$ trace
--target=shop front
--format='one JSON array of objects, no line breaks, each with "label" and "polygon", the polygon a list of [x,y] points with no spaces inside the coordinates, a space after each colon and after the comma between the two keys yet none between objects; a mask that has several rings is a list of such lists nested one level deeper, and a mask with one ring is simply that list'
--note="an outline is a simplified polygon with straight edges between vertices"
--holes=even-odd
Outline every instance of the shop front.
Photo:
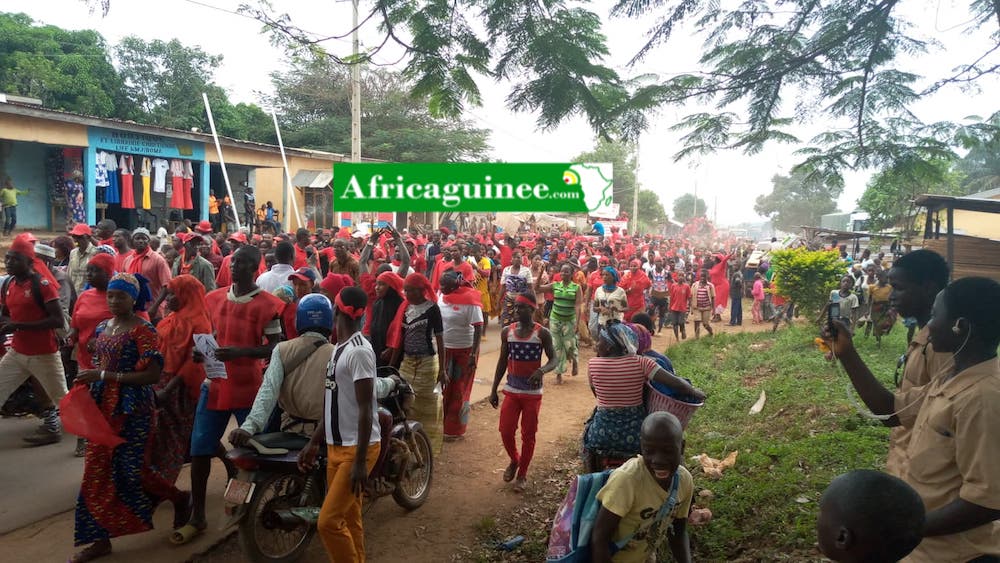
[{"label": "shop front", "polygon": [[205,161],[205,143],[157,135],[89,126],[86,162],[94,163],[86,175],[87,200],[96,202],[88,211],[87,222],[92,224],[101,218],[112,218],[120,227],[133,228],[138,226],[153,227],[180,222],[186,219],[197,221],[207,218],[209,169]]}]

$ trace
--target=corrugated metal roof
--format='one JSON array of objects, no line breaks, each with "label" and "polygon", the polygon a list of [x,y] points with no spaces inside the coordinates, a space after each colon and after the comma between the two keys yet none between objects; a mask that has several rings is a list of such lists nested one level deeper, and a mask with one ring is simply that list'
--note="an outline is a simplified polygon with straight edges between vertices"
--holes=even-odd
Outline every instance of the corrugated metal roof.
[{"label": "corrugated metal roof", "polygon": [[333,174],[331,170],[303,170],[299,169],[296,173],[292,180],[292,184],[296,187],[303,188],[327,188],[331,183],[333,178]]}]

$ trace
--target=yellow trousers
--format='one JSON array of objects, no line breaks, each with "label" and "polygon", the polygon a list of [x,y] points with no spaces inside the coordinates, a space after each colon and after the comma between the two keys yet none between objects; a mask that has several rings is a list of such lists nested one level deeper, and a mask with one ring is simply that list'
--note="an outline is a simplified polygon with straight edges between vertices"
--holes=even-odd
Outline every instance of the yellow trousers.
[{"label": "yellow trousers", "polygon": [[[356,446],[340,446],[328,445],[327,476],[327,492],[319,515],[317,529],[331,562],[365,562],[364,535],[362,521],[362,500],[351,491],[351,471],[356,455]],[[366,460],[366,474],[371,471],[379,456],[380,444],[376,442],[368,445]]]}]

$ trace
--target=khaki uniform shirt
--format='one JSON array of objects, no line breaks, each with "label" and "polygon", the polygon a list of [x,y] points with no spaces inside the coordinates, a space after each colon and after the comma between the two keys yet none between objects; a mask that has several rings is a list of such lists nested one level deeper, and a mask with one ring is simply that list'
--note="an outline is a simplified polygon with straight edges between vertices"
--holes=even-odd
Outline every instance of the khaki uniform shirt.
[{"label": "khaki uniform shirt", "polygon": [[[929,341],[929,329],[924,325],[914,336],[908,347],[903,375],[898,391],[903,393],[928,384],[935,375],[948,371],[952,366],[952,354],[936,353]],[[897,477],[903,478],[908,459],[907,448],[910,439],[911,428],[904,426],[897,426],[890,430],[890,444],[886,464],[886,472]],[[918,406],[913,406],[911,415],[916,416]]]},{"label": "khaki uniform shirt", "polygon": [[[939,509],[959,498],[990,509],[1000,510],[1000,442],[995,434],[1000,425],[1000,360],[995,358],[968,368],[952,378],[937,376],[926,386],[895,394],[895,411],[913,403],[917,404],[897,415],[902,424],[912,428],[909,444],[909,464],[903,478],[921,496],[928,512]],[[985,554],[1000,554],[1000,521],[996,521],[961,533],[926,538],[904,561],[908,563],[963,563]]]}]

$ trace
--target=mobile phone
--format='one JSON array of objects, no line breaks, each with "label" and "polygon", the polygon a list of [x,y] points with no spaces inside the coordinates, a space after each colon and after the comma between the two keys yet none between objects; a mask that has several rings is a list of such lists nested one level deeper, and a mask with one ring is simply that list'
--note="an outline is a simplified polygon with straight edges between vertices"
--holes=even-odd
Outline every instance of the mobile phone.
[{"label": "mobile phone", "polygon": [[836,337],[837,335],[836,328],[833,323],[833,319],[839,319],[841,315],[840,308],[840,303],[836,302],[831,302],[828,307],[827,312],[827,329],[831,336]]}]

